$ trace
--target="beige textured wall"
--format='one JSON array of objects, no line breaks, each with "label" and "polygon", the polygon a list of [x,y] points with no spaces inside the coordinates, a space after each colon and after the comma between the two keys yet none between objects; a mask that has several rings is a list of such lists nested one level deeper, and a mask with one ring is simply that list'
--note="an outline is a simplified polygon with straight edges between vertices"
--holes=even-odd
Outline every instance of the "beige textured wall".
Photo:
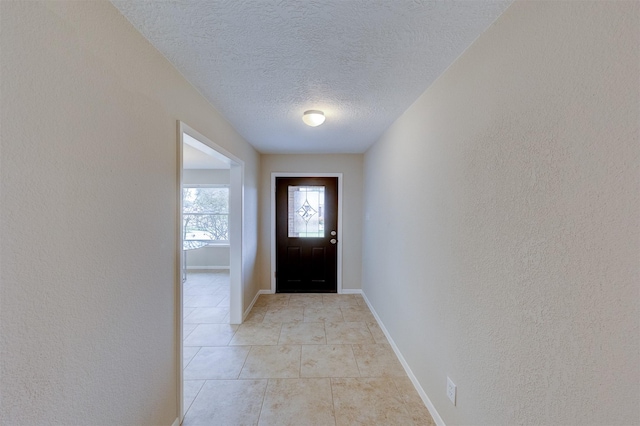
[{"label": "beige textured wall", "polygon": [[187,251],[187,255],[186,264],[188,269],[196,270],[215,269],[228,269],[230,264],[230,251],[229,246],[207,246],[205,247]]},{"label": "beige textured wall", "polygon": [[[363,289],[446,424],[639,425],[640,380],[639,321],[640,188],[639,79],[640,2],[597,2],[515,2],[396,122],[365,156]],[[458,385],[458,405],[454,408],[445,395],[447,374]]]},{"label": "beige textured wall", "polygon": [[230,184],[230,173],[229,169],[185,169],[183,172],[183,183],[190,184]]},{"label": "beige textured wall", "polygon": [[179,118],[246,162],[245,292],[250,301],[257,289],[253,288],[257,231],[257,185],[258,155],[141,35],[107,2],[67,2],[1,1],[0,6],[1,127],[0,262],[0,425],[170,425],[178,415],[177,390],[177,302],[178,271],[175,252],[177,237],[177,123]]},{"label": "beige textured wall", "polygon": [[341,238],[343,246],[343,289],[361,289],[362,235],[362,226],[363,158],[363,154],[341,154],[327,155],[321,154],[299,155],[282,155],[270,154],[261,156],[260,225],[260,243],[261,289],[270,289],[271,249],[271,197],[270,193],[272,172],[292,172],[309,173],[313,172],[330,173],[343,173],[343,234]]}]

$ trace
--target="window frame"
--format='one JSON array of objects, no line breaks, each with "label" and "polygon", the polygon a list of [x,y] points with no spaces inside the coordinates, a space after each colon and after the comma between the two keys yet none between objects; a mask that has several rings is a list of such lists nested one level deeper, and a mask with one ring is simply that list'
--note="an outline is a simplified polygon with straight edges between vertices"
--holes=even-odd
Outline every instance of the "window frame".
[{"label": "window frame", "polygon": [[[183,222],[182,228],[184,233],[182,237],[184,242],[185,241],[204,243],[201,247],[227,247],[230,245],[229,236],[229,229],[227,232],[227,240],[210,240],[202,239],[198,240],[194,239],[184,239],[184,235],[186,234],[186,228],[184,225],[184,215],[194,215],[227,216],[227,227],[229,222],[229,204],[226,213],[186,213],[184,209],[184,200],[182,206],[181,219]],[[184,190],[190,188],[227,188],[227,196],[230,197],[230,184],[195,184],[183,183],[181,190],[184,198]]]}]

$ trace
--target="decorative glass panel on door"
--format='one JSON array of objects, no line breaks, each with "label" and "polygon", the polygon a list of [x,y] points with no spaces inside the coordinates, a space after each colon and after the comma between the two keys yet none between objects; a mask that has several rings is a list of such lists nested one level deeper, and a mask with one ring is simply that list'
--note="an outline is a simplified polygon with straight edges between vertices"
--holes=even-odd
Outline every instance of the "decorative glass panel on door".
[{"label": "decorative glass panel on door", "polygon": [[325,186],[288,186],[288,236],[291,238],[324,238],[324,204]]}]

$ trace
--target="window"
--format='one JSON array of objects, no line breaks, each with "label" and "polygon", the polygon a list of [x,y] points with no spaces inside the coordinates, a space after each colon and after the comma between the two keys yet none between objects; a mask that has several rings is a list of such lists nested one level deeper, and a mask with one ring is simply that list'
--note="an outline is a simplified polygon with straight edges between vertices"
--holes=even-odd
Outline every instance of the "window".
[{"label": "window", "polygon": [[183,186],[183,240],[202,246],[229,242],[229,185]]},{"label": "window", "polygon": [[289,238],[324,238],[324,210],[325,186],[288,186],[288,234]]}]

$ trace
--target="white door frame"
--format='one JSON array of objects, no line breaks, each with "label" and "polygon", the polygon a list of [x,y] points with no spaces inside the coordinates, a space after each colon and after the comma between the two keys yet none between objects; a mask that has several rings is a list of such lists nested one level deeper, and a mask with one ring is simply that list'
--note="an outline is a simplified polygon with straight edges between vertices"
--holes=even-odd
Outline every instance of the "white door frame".
[{"label": "white door frame", "polygon": [[223,148],[181,121],[178,121],[178,168],[179,172],[178,181],[178,203],[179,207],[177,229],[178,234],[176,250],[179,267],[177,271],[178,295],[177,299],[178,307],[178,351],[179,387],[178,398],[180,417],[180,422],[184,418],[183,395],[183,296],[182,274],[183,268],[182,243],[182,213],[183,209],[182,200],[183,169],[182,165],[183,159],[183,135],[187,134],[201,143],[197,148],[218,159],[227,162],[230,166],[229,213],[230,265],[230,324],[242,324],[243,315],[243,293],[242,289],[243,275],[242,267],[243,263],[243,228],[244,218],[243,209],[244,187],[244,162]]},{"label": "white door frame", "polygon": [[276,289],[276,279],[275,275],[276,267],[276,235],[275,231],[276,215],[276,201],[275,196],[276,186],[275,188],[276,177],[338,177],[338,224],[337,263],[337,293],[342,294],[342,203],[342,185],[343,173],[308,173],[286,172],[272,172],[271,175],[271,293],[275,293]]}]

